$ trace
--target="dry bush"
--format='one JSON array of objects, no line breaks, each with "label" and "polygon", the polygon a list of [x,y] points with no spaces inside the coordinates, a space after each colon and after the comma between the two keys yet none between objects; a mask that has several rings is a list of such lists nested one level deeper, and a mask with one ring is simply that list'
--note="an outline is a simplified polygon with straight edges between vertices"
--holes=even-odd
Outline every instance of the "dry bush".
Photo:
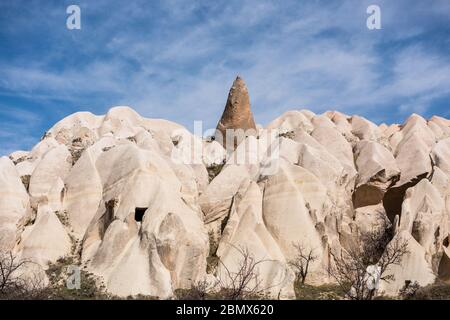
[{"label": "dry bush", "polygon": [[407,300],[414,299],[416,295],[418,290],[421,288],[420,284],[416,281],[414,281],[406,280],[404,286],[400,289],[399,294],[399,295],[402,299]]},{"label": "dry bush", "polygon": [[288,263],[294,270],[296,277],[296,282],[299,283],[304,284],[309,271],[309,265],[319,258],[314,253],[314,249],[307,250],[299,243],[293,245],[295,247],[296,253],[293,259],[288,262]]},{"label": "dry bush", "polygon": [[42,291],[44,287],[44,278],[41,274],[37,273],[24,275],[23,272],[25,268],[32,264],[35,266],[37,265],[31,261],[18,259],[11,251],[6,252],[0,252],[0,299],[37,299],[42,295]]},{"label": "dry bush", "polygon": [[[388,272],[389,267],[395,265],[400,265],[403,257],[408,253],[407,241],[400,238],[395,238],[391,241],[390,230],[382,228],[361,236],[353,247],[347,250],[342,250],[339,255],[331,253],[333,260],[328,270],[329,274],[339,285],[343,291],[347,293],[347,297],[354,300],[372,300],[376,292],[376,285],[380,281],[389,282],[395,280],[394,275]],[[368,266],[374,266],[378,269],[376,282],[374,286],[369,285],[369,280],[367,270]]]},{"label": "dry bush", "polygon": [[420,286],[418,282],[406,281],[404,286],[400,292],[400,296],[405,300],[450,300],[450,284],[437,279],[436,282],[423,287]]},{"label": "dry bush", "polygon": [[213,291],[217,284],[217,283],[211,284],[206,280],[203,280],[193,283],[190,289],[179,289],[175,290],[175,295],[176,299],[181,300],[204,300],[213,299],[214,295]]},{"label": "dry bush", "polygon": [[186,300],[204,300],[208,299],[231,300],[263,299],[267,297],[267,291],[278,285],[267,286],[263,286],[263,282],[259,274],[258,268],[262,263],[272,262],[272,260],[256,259],[247,248],[230,245],[239,252],[240,257],[238,265],[234,268],[229,267],[217,256],[218,262],[222,267],[220,279],[213,283],[204,280],[193,284],[190,289],[186,290],[180,289],[176,291],[176,298]]},{"label": "dry bush", "polygon": [[257,270],[259,265],[270,260],[256,260],[254,256],[249,251],[247,248],[231,246],[240,253],[241,257],[240,261],[235,271],[232,271],[223,261],[219,259],[219,262],[222,266],[224,271],[223,274],[225,276],[220,278],[218,284],[220,288],[219,292],[220,292],[224,300],[240,300],[263,297],[265,292],[268,288],[262,288],[262,281]]}]

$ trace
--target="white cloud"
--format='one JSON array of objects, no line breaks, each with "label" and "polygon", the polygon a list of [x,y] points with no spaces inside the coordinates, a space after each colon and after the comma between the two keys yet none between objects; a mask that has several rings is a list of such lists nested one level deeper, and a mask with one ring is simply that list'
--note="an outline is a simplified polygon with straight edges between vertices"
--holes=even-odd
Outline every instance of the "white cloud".
[{"label": "white cloud", "polygon": [[[195,120],[205,120],[208,126],[214,126],[222,111],[229,87],[236,74],[241,74],[248,84],[254,111],[258,122],[266,123],[288,109],[307,107],[318,113],[335,107],[347,113],[371,114],[382,121],[389,121],[389,116],[380,114],[379,110],[398,103],[398,113],[402,115],[413,111],[426,112],[434,100],[449,94],[450,62],[444,53],[429,48],[415,38],[423,34],[433,26],[434,20],[446,14],[424,4],[412,4],[407,1],[381,1],[383,30],[370,32],[365,28],[366,8],[371,1],[328,2],[324,1],[252,1],[191,2],[170,0],[161,2],[158,12],[146,2],[133,2],[126,5],[102,1],[81,3],[84,16],[83,32],[73,36],[62,29],[55,29],[59,43],[49,55],[40,60],[0,61],[0,92],[5,95],[50,101],[58,99],[74,105],[82,105],[102,111],[109,106],[99,105],[99,101],[130,105],[146,116],[161,117],[180,122],[188,126]],[[79,68],[71,64],[54,66],[53,61],[68,53],[88,60]],[[448,3],[438,2],[443,11],[448,10]],[[388,42],[398,45],[394,51]],[[388,52],[384,52],[383,45],[392,49]],[[52,18],[56,9],[50,7]]]}]

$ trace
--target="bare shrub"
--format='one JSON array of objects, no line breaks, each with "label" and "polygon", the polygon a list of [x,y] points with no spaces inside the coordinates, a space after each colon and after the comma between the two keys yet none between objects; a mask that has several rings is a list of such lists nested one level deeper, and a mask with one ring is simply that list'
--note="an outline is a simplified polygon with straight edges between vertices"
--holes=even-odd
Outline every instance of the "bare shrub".
[{"label": "bare shrub", "polygon": [[176,290],[175,295],[177,299],[190,300],[203,300],[210,299],[233,300],[260,299],[265,299],[268,290],[279,285],[264,286],[257,267],[264,263],[273,262],[273,260],[260,259],[256,259],[252,253],[246,248],[231,245],[233,249],[237,250],[240,256],[238,264],[234,267],[228,266],[217,256],[218,264],[223,267],[218,280],[214,282],[203,280],[192,284],[191,289],[180,289]]},{"label": "bare shrub", "polygon": [[223,268],[224,272],[222,272],[221,277],[218,282],[220,298],[227,300],[263,299],[267,297],[267,292],[272,288],[279,286],[282,282],[268,286],[263,285],[263,280],[260,276],[258,268],[265,263],[273,263],[275,260],[263,259],[256,259],[252,253],[245,247],[231,245],[234,249],[238,251],[241,258],[236,268],[233,270],[220,259],[219,262]]},{"label": "bare shrub", "polygon": [[192,284],[191,288],[187,290],[183,289],[179,289],[175,290],[175,297],[180,300],[205,300],[213,298],[213,292],[215,287],[218,283],[210,283],[206,280],[202,280]]},{"label": "bare shrub", "polygon": [[416,282],[412,282],[406,283],[401,292],[401,297],[406,300],[450,300],[450,284],[444,282],[440,280],[436,280],[435,283],[430,284],[426,286],[422,287]]},{"label": "bare shrub", "polygon": [[209,166],[207,168],[208,173],[209,181],[210,182],[217,176],[219,175],[225,164],[225,162],[223,162],[219,164],[212,164]]},{"label": "bare shrub", "polygon": [[232,271],[220,258],[219,262],[225,271],[223,277],[219,280],[220,290],[225,300],[239,300],[258,297],[263,295],[264,290],[261,287],[261,280],[257,268],[257,266],[268,260],[256,260],[247,248],[232,246],[241,254],[241,259],[235,271]]},{"label": "bare shrub", "polygon": [[30,265],[38,266],[34,262],[17,258],[11,251],[6,252],[0,252],[0,299],[34,299],[39,297],[44,287],[44,280],[43,276],[37,273],[30,273],[26,275],[22,272]]},{"label": "bare shrub", "polygon": [[[356,300],[371,300],[375,295],[379,281],[389,282],[395,280],[394,275],[388,272],[389,267],[395,265],[400,265],[403,257],[408,253],[407,241],[400,238],[395,238],[390,241],[390,230],[381,228],[361,236],[353,247],[347,250],[342,250],[339,255],[331,253],[333,260],[328,270],[329,274],[339,285],[346,294],[348,298]],[[375,285],[370,285],[371,280],[367,270],[370,265],[376,268],[376,274]]]},{"label": "bare shrub", "polygon": [[296,282],[299,283],[304,284],[309,271],[309,265],[319,258],[314,253],[314,249],[310,249],[308,250],[303,247],[300,243],[294,244],[296,254],[293,259],[288,262],[288,263],[294,270],[296,277]]},{"label": "bare shrub", "polygon": [[421,288],[420,284],[416,281],[406,280],[404,286],[400,289],[399,294],[400,297],[405,300],[413,299],[416,295],[418,290]]}]

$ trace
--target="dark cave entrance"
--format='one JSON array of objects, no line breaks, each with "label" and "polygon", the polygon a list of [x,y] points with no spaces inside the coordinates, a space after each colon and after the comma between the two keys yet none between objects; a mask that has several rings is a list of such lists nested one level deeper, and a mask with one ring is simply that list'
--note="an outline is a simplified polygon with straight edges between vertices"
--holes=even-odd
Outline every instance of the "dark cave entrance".
[{"label": "dark cave entrance", "polygon": [[396,215],[401,216],[402,205],[404,200],[405,194],[408,188],[414,187],[417,184],[429,174],[425,173],[420,175],[414,179],[409,182],[402,185],[398,187],[390,187],[386,192],[383,198],[383,205],[385,209],[387,215],[390,221],[393,222]]},{"label": "dark cave entrance", "polygon": [[383,199],[384,193],[378,188],[373,186],[367,185],[362,185],[356,189],[352,196],[352,200],[354,209],[367,206],[379,204]]},{"label": "dark cave entrance", "polygon": [[105,212],[101,219],[102,223],[100,228],[100,232],[102,236],[103,237],[105,233],[109,226],[115,218],[115,210],[118,204],[118,200],[116,199],[112,199],[106,202],[105,203]]},{"label": "dark cave entrance", "polygon": [[[450,284],[450,258],[444,253],[439,263],[438,270],[438,278],[443,281]],[[449,247],[449,237],[447,236],[443,241],[443,246],[447,248]]]},{"label": "dark cave entrance", "polygon": [[135,221],[138,222],[142,222],[143,218],[145,213],[148,208],[146,208],[136,207],[135,210]]}]

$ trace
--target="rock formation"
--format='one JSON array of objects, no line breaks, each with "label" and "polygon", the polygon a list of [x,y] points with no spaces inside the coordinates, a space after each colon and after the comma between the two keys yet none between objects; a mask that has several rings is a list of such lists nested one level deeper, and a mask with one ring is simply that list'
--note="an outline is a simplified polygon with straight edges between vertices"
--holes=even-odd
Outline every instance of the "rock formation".
[{"label": "rock formation", "polygon": [[[227,146],[227,141],[226,130],[229,129],[234,130],[235,135],[229,143],[232,148],[236,148],[245,137],[249,135],[256,135],[256,127],[250,105],[250,100],[248,90],[244,81],[241,77],[237,76],[233,83],[228,96],[224,111],[221,118],[218,123],[216,131],[215,139],[225,147]],[[249,132],[238,132],[235,130],[243,130]]]},{"label": "rock formation", "polygon": [[[67,117],[51,128],[30,152],[19,151],[0,159],[0,250],[11,250],[20,257],[33,260],[45,268],[62,257],[75,254],[79,259],[78,263],[101,280],[110,293],[121,296],[142,294],[166,298],[173,296],[175,289],[188,288],[197,281],[223,279],[238,268],[241,257],[238,248],[246,248],[257,260],[264,260],[257,269],[267,293],[273,297],[294,298],[294,274],[288,263],[294,257],[296,243],[314,251],[317,258],[311,265],[307,283],[318,285],[334,281],[327,274],[333,255],[352,248],[360,235],[377,228],[383,220],[391,227],[394,239],[400,238],[407,242],[409,252],[400,266],[393,266],[394,281],[382,283],[378,294],[396,295],[406,281],[416,281],[422,286],[439,279],[450,282],[450,249],[449,245],[450,211],[450,121],[439,117],[428,120],[413,114],[403,125],[379,126],[361,117],[332,112],[318,115],[306,110],[288,111],[258,132],[258,136],[246,136],[228,156],[220,143],[200,140],[178,124],[165,120],[145,119],[128,107],[114,107],[104,117],[82,112]],[[244,81],[238,77],[233,84],[224,113],[216,129],[255,129]],[[223,168],[208,180],[208,170],[223,164]],[[235,163],[240,156],[252,162]]]}]

